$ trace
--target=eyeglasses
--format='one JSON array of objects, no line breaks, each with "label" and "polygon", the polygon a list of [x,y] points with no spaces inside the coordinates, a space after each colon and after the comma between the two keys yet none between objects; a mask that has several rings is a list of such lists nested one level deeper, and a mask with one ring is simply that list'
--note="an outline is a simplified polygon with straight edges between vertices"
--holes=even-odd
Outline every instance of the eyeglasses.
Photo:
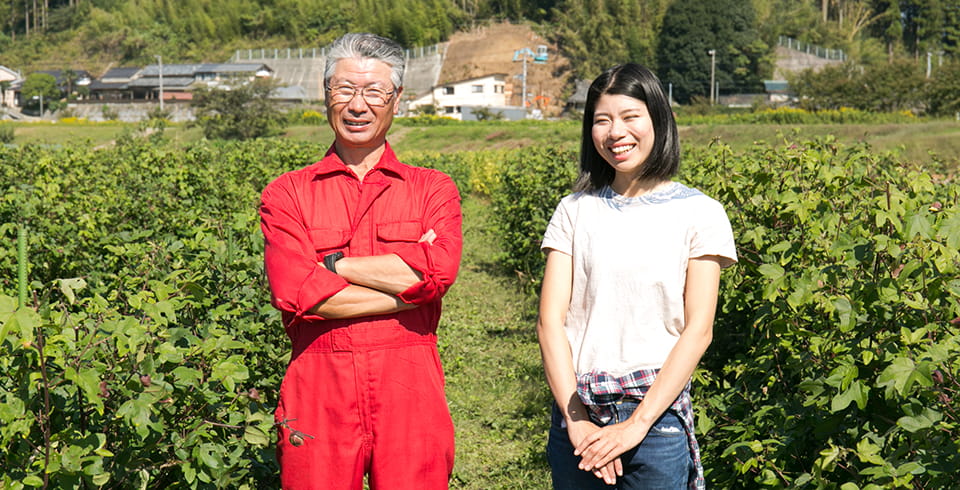
[{"label": "eyeglasses", "polygon": [[358,93],[370,107],[381,107],[387,105],[390,101],[396,90],[386,90],[377,86],[356,87],[351,85],[340,85],[332,87],[326,87],[330,95],[330,99],[332,103],[345,103],[350,102]]}]

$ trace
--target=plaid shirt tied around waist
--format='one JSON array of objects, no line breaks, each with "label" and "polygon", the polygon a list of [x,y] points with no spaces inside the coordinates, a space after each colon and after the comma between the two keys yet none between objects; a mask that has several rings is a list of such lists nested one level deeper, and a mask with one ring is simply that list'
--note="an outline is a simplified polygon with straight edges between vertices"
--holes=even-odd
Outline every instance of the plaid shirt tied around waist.
[{"label": "plaid shirt tied around waist", "polygon": [[[592,372],[577,376],[577,391],[581,400],[601,424],[606,424],[613,420],[613,405],[626,398],[642,400],[658,374],[659,369],[642,369],[623,376],[617,377],[605,372]],[[694,433],[694,416],[690,392],[691,386],[689,380],[683,390],[670,407],[680,418],[686,431],[690,453],[694,463],[694,468],[691,473],[689,488],[693,490],[705,490],[705,482],[698,443]]]}]

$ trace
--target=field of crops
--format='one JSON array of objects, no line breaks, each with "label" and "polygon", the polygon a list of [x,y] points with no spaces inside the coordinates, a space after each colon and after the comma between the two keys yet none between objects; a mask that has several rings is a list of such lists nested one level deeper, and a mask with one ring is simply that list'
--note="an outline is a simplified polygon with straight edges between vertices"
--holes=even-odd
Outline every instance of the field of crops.
[{"label": "field of crops", "polygon": [[[129,138],[97,151],[88,145],[0,147],[0,353],[0,488],[277,488],[272,411],[290,349],[266,289],[256,208],[260,191],[274,176],[315,160],[327,146],[276,138],[244,143],[199,142],[181,145]],[[724,272],[714,343],[696,374],[694,399],[708,485],[718,488],[944,488],[951,484],[960,465],[960,429],[955,400],[960,386],[960,190],[951,176],[899,160],[897,155],[823,138],[735,150],[721,144],[689,146],[679,179],[724,202],[736,234],[741,263]],[[466,246],[461,276],[446,299],[440,344],[458,442],[453,488],[547,488],[549,479],[543,452],[550,396],[541,372],[533,328],[536,284],[543,263],[537,247],[548,217],[574,176],[576,155],[570,148],[543,145],[514,149],[400,154],[406,162],[438,168],[452,175],[464,196]]]}]

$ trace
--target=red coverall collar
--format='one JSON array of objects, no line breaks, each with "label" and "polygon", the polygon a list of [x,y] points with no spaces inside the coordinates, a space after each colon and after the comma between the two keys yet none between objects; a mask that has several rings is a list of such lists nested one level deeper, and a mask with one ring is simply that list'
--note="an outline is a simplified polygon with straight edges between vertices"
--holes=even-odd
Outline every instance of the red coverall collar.
[{"label": "red coverall collar", "polygon": [[[370,171],[371,173],[380,170],[385,170],[397,176],[402,180],[406,180],[407,174],[407,167],[398,160],[389,143],[385,143],[385,149],[378,162]],[[347,166],[336,152],[335,144],[332,144],[322,159],[312,166],[311,170],[318,175],[324,175],[339,172],[343,172],[347,170]]]}]

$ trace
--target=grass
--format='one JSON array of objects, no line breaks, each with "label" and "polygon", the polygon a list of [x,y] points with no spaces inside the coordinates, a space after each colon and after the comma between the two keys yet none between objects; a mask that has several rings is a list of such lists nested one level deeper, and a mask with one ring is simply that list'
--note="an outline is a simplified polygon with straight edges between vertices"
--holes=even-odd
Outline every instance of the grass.
[{"label": "grass", "polygon": [[[936,164],[950,171],[960,167],[960,121],[946,120],[931,120],[921,122],[898,124],[740,124],[681,126],[680,133],[682,146],[707,145],[717,140],[726,144],[736,151],[741,151],[758,144],[777,146],[785,141],[798,142],[831,135],[843,144],[866,143],[879,152],[893,151],[905,161]],[[575,148],[579,145],[580,127],[577,121],[472,122],[420,127],[398,118],[388,137],[396,152],[448,152],[519,148],[537,145],[570,145]],[[108,145],[136,128],[136,124],[120,123],[56,123],[5,123],[14,127],[14,144],[88,144],[94,146]],[[329,127],[323,124],[290,126],[283,131],[286,138],[316,142],[332,142],[333,134]],[[183,124],[171,124],[165,131],[165,137],[174,145],[187,145],[202,138],[200,130]]]},{"label": "grass", "polygon": [[517,290],[516,281],[497,266],[495,261],[499,248],[490,230],[491,206],[479,198],[469,197],[463,201],[464,221],[464,253],[458,280],[445,297],[443,315],[439,329],[441,355],[446,375],[446,391],[456,431],[457,456],[450,488],[478,490],[550,488],[549,472],[544,453],[549,420],[550,394],[543,375],[535,332],[535,306],[529,296]]},{"label": "grass", "polygon": [[773,146],[783,145],[784,141],[799,142],[819,137],[833,136],[846,145],[861,142],[869,144],[874,150],[883,152],[888,151],[896,152],[904,161],[926,163],[938,161],[949,168],[955,169],[960,167],[960,122],[941,120],[902,124],[843,124],[777,125],[744,124],[689,126],[682,127],[680,132],[681,144],[702,145],[718,140],[731,146],[735,151],[759,144]]}]

